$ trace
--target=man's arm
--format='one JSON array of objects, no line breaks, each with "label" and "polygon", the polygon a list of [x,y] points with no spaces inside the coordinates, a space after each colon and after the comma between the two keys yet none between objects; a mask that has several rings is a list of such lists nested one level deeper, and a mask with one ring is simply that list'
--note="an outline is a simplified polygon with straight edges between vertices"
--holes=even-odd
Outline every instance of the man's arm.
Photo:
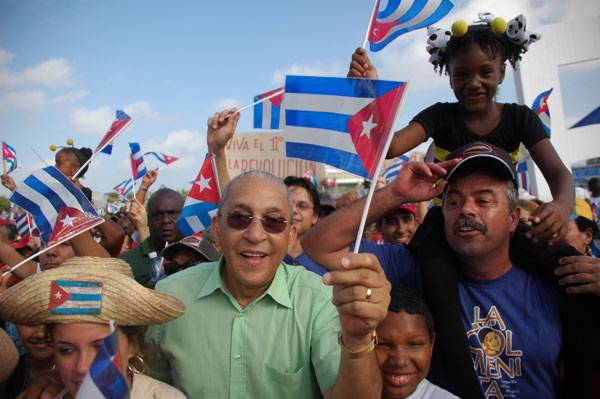
[{"label": "man's arm", "polygon": [[110,255],[116,257],[120,254],[125,237],[125,233],[121,226],[110,219],[109,216],[105,216],[105,221],[98,226],[98,230],[102,233],[102,238],[99,244],[108,251]]},{"label": "man's arm", "polygon": [[391,285],[387,279],[376,257],[370,254],[351,254],[341,259],[340,270],[326,273],[323,278],[324,283],[333,286],[333,302],[339,313],[341,325],[341,348],[339,374],[334,384],[325,394],[325,398],[380,398],[382,390],[382,380],[374,350],[376,342],[374,332],[379,324],[386,316],[390,300]]},{"label": "man's arm", "polygon": [[140,185],[136,193],[136,197],[142,204],[145,203],[146,196],[149,189],[155,182],[158,176],[158,167],[153,170],[149,170],[143,177]]},{"label": "man's arm", "polygon": [[[441,194],[445,188],[446,182],[443,178],[447,173],[459,160],[457,159],[436,164],[428,163],[410,163],[402,170],[394,181],[382,189],[375,192],[368,212],[367,225],[379,219],[392,209],[404,202],[415,202],[427,200]],[[352,203],[333,213],[311,228],[302,238],[302,246],[307,254],[318,263],[329,270],[339,269],[340,259],[348,253],[348,247],[356,238],[356,234],[364,207],[366,199],[364,198]]]},{"label": "man's arm", "polygon": [[231,179],[228,173],[225,152],[225,147],[234,134],[240,115],[234,107],[214,114],[207,122],[207,146],[210,152],[215,158],[216,167],[219,181],[220,188],[222,191]]},{"label": "man's arm", "polygon": [[107,250],[95,241],[92,236],[89,230],[88,230],[70,239],[70,243],[76,256],[88,256],[103,257],[107,258],[111,257]]}]

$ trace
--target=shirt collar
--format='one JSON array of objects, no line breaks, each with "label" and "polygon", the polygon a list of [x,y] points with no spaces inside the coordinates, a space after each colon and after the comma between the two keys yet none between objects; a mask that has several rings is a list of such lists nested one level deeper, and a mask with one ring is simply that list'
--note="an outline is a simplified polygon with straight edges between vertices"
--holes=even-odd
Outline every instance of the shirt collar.
[{"label": "shirt collar", "polygon": [[[267,295],[271,297],[276,302],[283,306],[292,309],[292,305],[286,280],[286,271],[284,266],[281,263],[277,270],[274,278],[266,292],[253,302],[258,302]],[[231,299],[232,303],[238,303],[232,296],[226,287],[221,275],[220,271],[222,267],[225,267],[225,258],[222,256],[217,265],[213,267],[208,277],[202,286],[196,298],[199,299],[203,298],[211,294],[218,289],[220,290]]]}]

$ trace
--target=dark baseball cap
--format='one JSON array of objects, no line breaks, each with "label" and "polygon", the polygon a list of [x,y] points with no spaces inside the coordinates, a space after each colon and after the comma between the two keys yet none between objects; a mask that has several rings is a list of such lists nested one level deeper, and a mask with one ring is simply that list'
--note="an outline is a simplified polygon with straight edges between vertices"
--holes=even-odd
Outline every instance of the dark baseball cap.
[{"label": "dark baseball cap", "polygon": [[198,237],[191,235],[183,238],[179,241],[170,244],[164,248],[161,255],[167,260],[171,260],[177,250],[183,247],[191,248],[209,261],[214,261],[219,260],[220,254],[214,246],[212,242],[206,237]]},{"label": "dark baseball cap", "polygon": [[516,169],[509,154],[504,150],[488,143],[480,142],[474,142],[458,148],[451,152],[447,159],[462,158],[460,162],[448,173],[446,179],[450,180],[453,174],[468,164],[472,163],[474,161],[490,161],[486,163],[487,167],[494,165],[497,168],[506,172],[507,180],[515,180],[516,174]]}]

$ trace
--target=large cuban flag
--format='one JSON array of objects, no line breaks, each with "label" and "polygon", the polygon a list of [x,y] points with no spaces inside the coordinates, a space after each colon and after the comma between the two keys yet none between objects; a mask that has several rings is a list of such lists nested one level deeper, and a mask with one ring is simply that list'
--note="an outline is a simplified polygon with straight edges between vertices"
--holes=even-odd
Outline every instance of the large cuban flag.
[{"label": "large cuban flag", "polygon": [[372,177],[385,146],[387,137],[390,132],[400,103],[406,90],[407,82],[343,78],[296,76],[287,76],[285,87],[286,124],[284,130],[287,157],[297,158],[324,163],[366,178]]},{"label": "large cuban flag", "polygon": [[397,37],[401,35],[417,29],[425,28],[436,23],[448,14],[454,5],[450,0],[388,0],[386,7],[380,11],[380,1],[378,1],[375,7],[377,11],[373,16],[368,37],[370,44],[370,50],[374,52],[378,51],[382,49]]},{"label": "large cuban flag", "polygon": [[93,362],[90,367],[76,395],[76,399],[125,399],[130,397],[129,388],[123,372],[123,368],[121,364],[118,349],[118,337],[116,331],[116,327],[111,322],[111,333],[104,339],[97,352]]},{"label": "large cuban flag", "polygon": [[[285,124],[285,117],[283,100],[286,93],[282,93],[260,103],[254,105],[254,111],[253,128],[256,129],[275,130],[282,129]],[[257,102],[282,90],[282,87],[260,94],[254,97],[254,102]]]},{"label": "large cuban flag", "polygon": [[48,247],[56,245],[98,225],[105,220],[99,215],[91,203],[73,182],[52,165],[35,171],[22,182],[12,194],[10,201],[31,213],[41,234],[41,238]]},{"label": "large cuban flag", "polygon": [[549,138],[551,135],[551,121],[548,103],[548,99],[553,89],[552,88],[539,94],[534,101],[532,105],[532,109],[538,116],[542,122],[547,133]]},{"label": "large cuban flag", "polygon": [[220,199],[220,195],[215,172],[212,161],[212,154],[207,154],[200,170],[189,192],[177,224],[184,236],[187,236],[198,233],[210,226],[212,219],[216,214]]}]

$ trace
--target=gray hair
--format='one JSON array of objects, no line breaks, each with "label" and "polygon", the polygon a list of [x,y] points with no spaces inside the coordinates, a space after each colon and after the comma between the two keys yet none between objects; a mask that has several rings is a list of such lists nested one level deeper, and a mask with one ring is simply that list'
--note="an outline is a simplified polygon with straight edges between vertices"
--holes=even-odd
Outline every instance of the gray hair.
[{"label": "gray hair", "polygon": [[[293,215],[293,204],[288,188],[284,183],[282,179],[268,172],[257,170],[252,170],[250,171],[244,172],[234,177],[226,186],[223,190],[221,194],[221,198],[218,209],[218,214],[220,215],[223,206],[231,195],[232,188],[237,182],[247,178],[261,178],[270,180],[274,182],[278,185],[285,190],[288,203],[289,207],[291,211],[290,218],[290,222]],[[261,189],[261,187],[256,187],[256,189]]]}]

